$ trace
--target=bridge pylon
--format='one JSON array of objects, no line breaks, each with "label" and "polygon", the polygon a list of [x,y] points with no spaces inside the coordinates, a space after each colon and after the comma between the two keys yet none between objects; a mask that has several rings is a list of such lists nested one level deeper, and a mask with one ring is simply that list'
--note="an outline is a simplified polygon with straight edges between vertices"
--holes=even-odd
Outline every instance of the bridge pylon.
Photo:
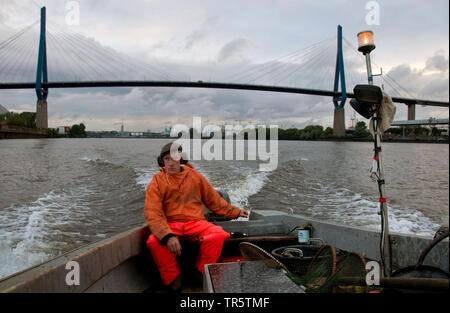
[{"label": "bridge pylon", "polygon": [[42,83],[48,83],[47,65],[46,42],[46,8],[42,6],[41,11],[41,18],[40,37],[39,46],[37,67],[36,82],[36,86],[35,88],[37,97],[36,114],[36,128],[48,128],[48,117],[47,102],[48,88],[46,87],[42,88]]},{"label": "bridge pylon", "polygon": [[345,136],[345,114],[344,107],[347,97],[346,90],[346,86],[343,55],[342,46],[342,26],[338,24],[337,31],[337,50],[336,67],[334,85],[334,92],[338,92],[339,86],[339,80],[341,83],[341,97],[333,97],[333,102],[335,107],[334,112],[333,135],[336,136],[341,137]]}]

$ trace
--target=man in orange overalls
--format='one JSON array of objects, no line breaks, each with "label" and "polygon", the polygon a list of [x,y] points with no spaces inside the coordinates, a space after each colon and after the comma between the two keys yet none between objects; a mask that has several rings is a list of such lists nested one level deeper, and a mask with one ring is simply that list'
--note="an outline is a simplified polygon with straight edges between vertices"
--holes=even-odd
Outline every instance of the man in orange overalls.
[{"label": "man in orange overalls", "polygon": [[231,236],[220,227],[206,221],[203,210],[205,204],[211,211],[229,218],[248,217],[248,211],[240,209],[228,203],[219,194],[209,183],[206,178],[182,160],[181,155],[182,149],[180,145],[169,143],[162,148],[160,155],[163,167],[159,168],[161,172],[155,175],[147,187],[144,211],[146,222],[152,232],[147,241],[147,245],[159,270],[163,284],[174,290],[180,289],[181,285],[180,269],[175,257],[181,255],[181,246],[177,237],[182,237],[190,241],[200,243],[199,254],[196,261],[196,268],[203,276],[205,264],[215,263],[219,257],[222,249],[223,242]]}]

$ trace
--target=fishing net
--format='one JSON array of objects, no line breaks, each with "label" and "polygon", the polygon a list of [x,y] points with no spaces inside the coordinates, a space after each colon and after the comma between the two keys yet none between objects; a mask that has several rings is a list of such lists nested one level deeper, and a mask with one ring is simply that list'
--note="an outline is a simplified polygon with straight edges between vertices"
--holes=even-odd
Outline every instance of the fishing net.
[{"label": "fishing net", "polygon": [[299,275],[292,273],[287,273],[288,277],[299,285],[304,287],[306,293],[364,293],[368,291],[368,287],[365,282],[366,271],[364,258],[360,254],[353,252],[345,253],[336,257],[335,250],[332,245],[326,244],[318,251],[309,265],[305,275]]},{"label": "fishing net", "polygon": [[273,268],[282,269],[286,272],[290,271],[280,262],[269,253],[263,249],[251,243],[247,242],[241,242],[239,245],[240,252],[246,261],[263,261],[268,268]]},{"label": "fishing net", "polygon": [[355,252],[347,252],[337,256],[334,247],[330,244],[323,244],[312,259],[307,268],[306,274],[300,275],[291,271],[282,263],[275,258],[269,253],[256,245],[246,242],[241,242],[239,246],[242,256],[248,261],[263,261],[268,267],[282,269],[290,279],[308,293],[364,293],[368,291],[368,287],[365,281],[366,274],[365,261],[361,255]]},{"label": "fishing net", "polygon": [[366,276],[366,263],[364,258],[359,254],[355,252],[349,252],[337,258],[337,263],[335,273],[329,277],[325,283],[320,288],[319,292],[346,293],[368,293],[368,287],[365,280]]},{"label": "fishing net", "polygon": [[302,275],[299,275],[291,272],[286,275],[298,285],[304,287],[306,292],[321,292],[323,285],[327,282],[328,278],[334,274],[336,269],[336,254],[335,250],[333,246],[329,244],[324,244],[320,248],[314,256],[307,269],[306,274]]}]

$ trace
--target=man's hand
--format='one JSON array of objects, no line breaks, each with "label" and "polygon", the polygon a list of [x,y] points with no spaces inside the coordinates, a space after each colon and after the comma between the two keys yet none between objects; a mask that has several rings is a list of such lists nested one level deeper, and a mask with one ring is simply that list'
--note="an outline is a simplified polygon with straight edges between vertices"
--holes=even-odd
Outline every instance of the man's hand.
[{"label": "man's hand", "polygon": [[239,213],[238,217],[243,217],[248,218],[248,212],[244,209],[240,209],[240,213]]},{"label": "man's hand", "polygon": [[182,249],[177,237],[175,236],[173,236],[169,238],[167,242],[167,246],[170,252],[176,254],[176,256],[180,256],[181,254],[181,249]]}]

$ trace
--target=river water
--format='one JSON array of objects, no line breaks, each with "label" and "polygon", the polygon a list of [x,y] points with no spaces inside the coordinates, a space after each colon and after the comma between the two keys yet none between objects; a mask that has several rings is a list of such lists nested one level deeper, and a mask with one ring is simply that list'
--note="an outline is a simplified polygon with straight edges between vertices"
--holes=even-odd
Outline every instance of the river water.
[{"label": "river water", "polygon": [[[0,278],[4,277],[82,245],[130,228],[144,224],[143,209],[146,185],[159,170],[156,159],[161,147],[171,140],[157,139],[77,139],[2,140],[0,145]],[[274,209],[287,212],[291,209],[296,213],[332,222],[378,230],[380,221],[377,184],[368,177],[372,165],[373,143],[345,142],[278,141],[279,158],[276,170],[260,170],[259,161],[191,161],[192,165],[204,175],[214,187],[228,191],[232,204],[249,209]],[[430,237],[449,216],[449,145],[439,144],[381,143],[391,231]]]}]

